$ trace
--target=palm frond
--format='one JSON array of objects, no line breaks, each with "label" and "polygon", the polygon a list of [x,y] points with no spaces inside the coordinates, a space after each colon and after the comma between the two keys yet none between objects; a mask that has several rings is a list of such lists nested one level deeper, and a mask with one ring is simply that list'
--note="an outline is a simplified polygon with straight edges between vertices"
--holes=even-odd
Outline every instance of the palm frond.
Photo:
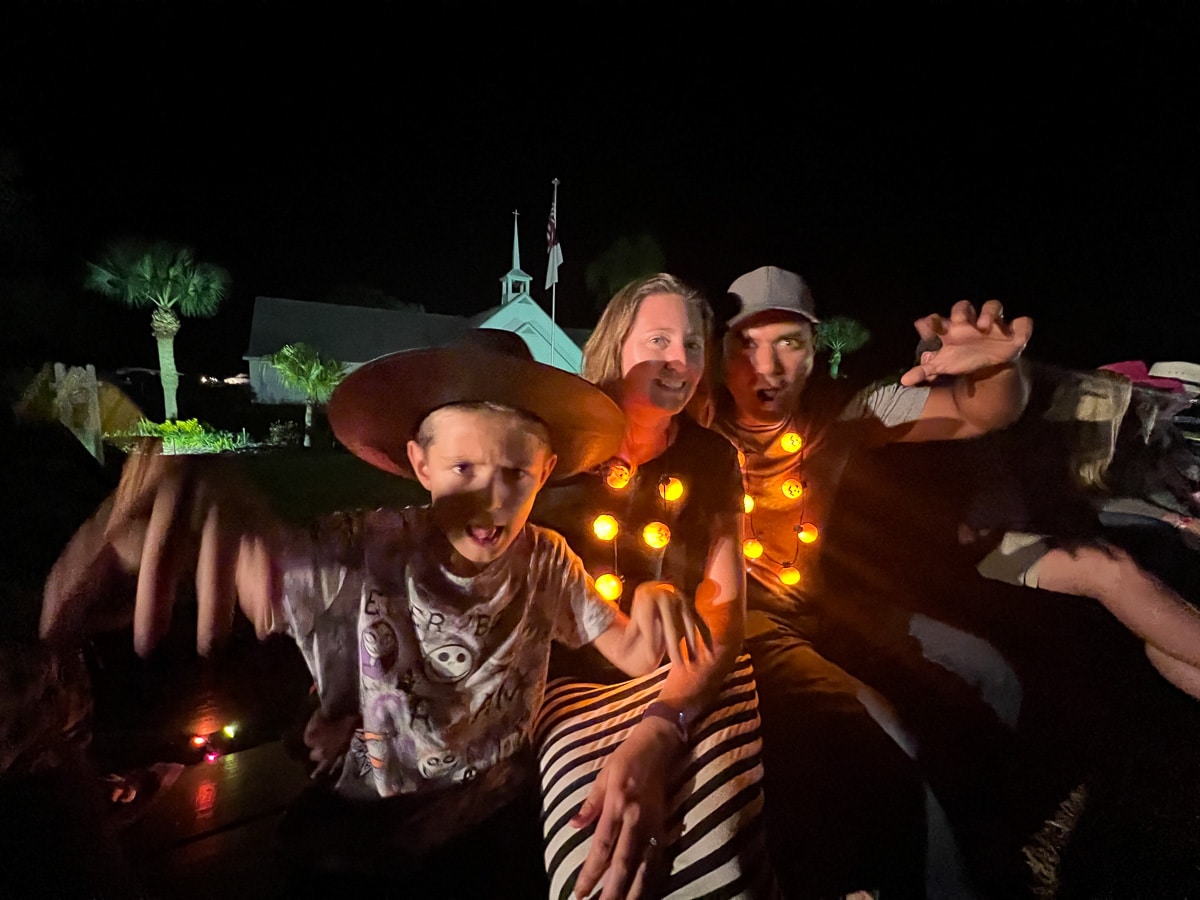
[{"label": "palm frond", "polygon": [[160,241],[151,243],[130,241],[111,244],[98,264],[89,262],[84,284],[87,288],[116,299],[134,308],[152,305],[162,309],[175,309],[179,315],[205,317],[213,315],[228,292],[230,278],[226,270],[208,263],[196,263],[192,248]]},{"label": "palm frond", "polygon": [[345,376],[345,365],[333,359],[323,359],[315,349],[303,343],[287,344],[268,358],[268,362],[278,371],[281,380],[288,388],[302,392],[310,400],[317,403],[325,403],[333,391]]}]

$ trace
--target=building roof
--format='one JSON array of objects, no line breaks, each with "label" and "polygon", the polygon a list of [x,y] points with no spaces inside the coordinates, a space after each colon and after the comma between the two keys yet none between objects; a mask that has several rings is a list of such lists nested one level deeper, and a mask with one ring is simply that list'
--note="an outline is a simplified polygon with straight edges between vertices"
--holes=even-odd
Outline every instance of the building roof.
[{"label": "building roof", "polygon": [[327,356],[345,363],[360,363],[394,351],[445,345],[463,334],[472,325],[466,317],[405,310],[394,310],[258,296],[255,303],[248,347],[243,359],[262,358],[276,352],[285,345],[303,342]]}]

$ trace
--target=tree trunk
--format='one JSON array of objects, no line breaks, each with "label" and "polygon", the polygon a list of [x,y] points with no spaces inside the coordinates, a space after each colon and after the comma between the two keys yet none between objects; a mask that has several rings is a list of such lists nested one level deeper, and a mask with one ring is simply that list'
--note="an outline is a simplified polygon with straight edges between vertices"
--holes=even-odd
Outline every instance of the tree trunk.
[{"label": "tree trunk", "polygon": [[173,342],[181,324],[174,312],[168,309],[156,308],[152,316],[152,332],[157,344],[161,380],[164,402],[164,421],[178,419],[177,401],[176,397],[179,379],[174,356]]},{"label": "tree trunk", "polygon": [[842,354],[840,350],[834,349],[830,355],[830,369],[831,377],[835,378],[839,378],[839,371]]},{"label": "tree trunk", "polygon": [[307,448],[311,447],[311,434],[313,422],[314,408],[314,403],[310,401],[306,403],[305,412],[305,430],[303,446]]}]

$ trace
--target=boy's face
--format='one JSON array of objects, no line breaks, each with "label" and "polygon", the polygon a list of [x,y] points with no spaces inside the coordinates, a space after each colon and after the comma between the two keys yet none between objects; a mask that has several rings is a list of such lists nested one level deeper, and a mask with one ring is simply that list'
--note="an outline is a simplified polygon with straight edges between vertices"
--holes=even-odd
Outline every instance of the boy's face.
[{"label": "boy's face", "polygon": [[551,474],[556,460],[546,441],[536,433],[535,426],[506,411],[470,410],[451,407],[437,410],[428,417],[421,430],[432,434],[432,440],[425,449],[415,440],[408,443],[408,456],[418,480],[431,494],[435,522],[445,535],[456,554],[450,566],[458,574],[471,575],[502,556],[524,527],[538,492]]}]

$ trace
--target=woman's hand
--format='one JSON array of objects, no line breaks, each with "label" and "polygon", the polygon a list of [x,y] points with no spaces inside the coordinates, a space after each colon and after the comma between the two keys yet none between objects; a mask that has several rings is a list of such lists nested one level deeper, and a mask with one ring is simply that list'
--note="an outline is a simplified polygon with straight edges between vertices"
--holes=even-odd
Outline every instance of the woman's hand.
[{"label": "woman's hand", "polygon": [[685,747],[671,724],[661,719],[649,718],[638,723],[609,757],[579,811],[570,821],[571,826],[579,828],[597,820],[590,848],[575,885],[575,896],[588,897],[602,878],[604,882],[600,900],[638,900],[654,896],[654,887],[664,872],[664,824],[670,768]]}]

